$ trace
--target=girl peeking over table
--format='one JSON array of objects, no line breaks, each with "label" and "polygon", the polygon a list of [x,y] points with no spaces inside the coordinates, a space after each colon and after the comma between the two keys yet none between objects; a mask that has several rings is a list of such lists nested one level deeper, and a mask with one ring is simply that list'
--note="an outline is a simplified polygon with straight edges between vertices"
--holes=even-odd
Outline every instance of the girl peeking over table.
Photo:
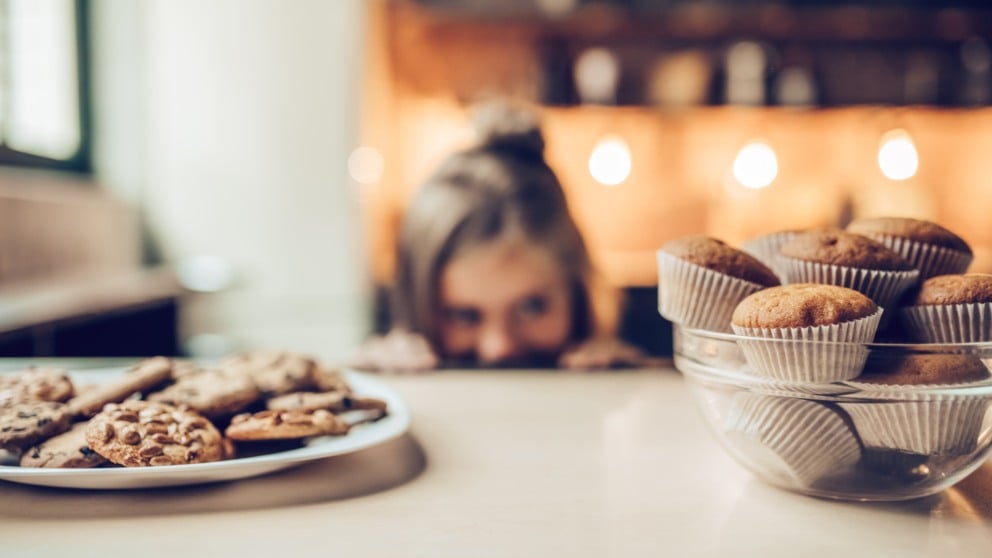
[{"label": "girl peeking over table", "polygon": [[607,285],[593,266],[585,243],[569,211],[560,181],[544,159],[544,139],[534,112],[500,102],[482,107],[475,116],[478,144],[449,156],[418,191],[405,215],[397,243],[397,270],[391,303],[392,331],[363,343],[354,365],[362,369],[386,371],[419,371],[441,367],[556,367],[586,369],[641,365],[645,356],[640,350],[618,339],[619,293]]}]

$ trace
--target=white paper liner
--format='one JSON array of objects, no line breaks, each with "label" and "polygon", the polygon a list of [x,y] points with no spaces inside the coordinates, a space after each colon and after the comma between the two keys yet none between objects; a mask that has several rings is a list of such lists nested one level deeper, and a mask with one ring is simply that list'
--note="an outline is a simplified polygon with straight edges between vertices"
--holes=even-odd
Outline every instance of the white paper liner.
[{"label": "white paper liner", "polygon": [[741,246],[742,250],[750,254],[767,266],[782,280],[784,274],[779,261],[779,250],[781,246],[790,240],[796,235],[796,231],[783,231],[759,236],[749,241]]},{"label": "white paper liner", "polygon": [[674,323],[687,327],[719,332],[730,332],[730,323],[733,312],[738,303],[749,295],[764,288],[762,285],[732,277],[683,260],[663,251],[657,251],[659,276],[658,295],[658,311],[665,318]]},{"label": "white paper liner", "polygon": [[886,309],[894,306],[905,291],[917,283],[920,273],[915,269],[907,271],[885,271],[827,264],[796,259],[782,256],[780,261],[784,271],[784,283],[808,283],[827,284],[845,287],[858,291],[871,299],[878,305]]},{"label": "white paper liner", "polygon": [[889,391],[904,400],[838,403],[851,419],[860,438],[866,448],[897,450],[922,455],[962,455],[974,451],[983,426],[983,420],[990,401],[986,398],[973,396],[910,395],[907,390],[903,392]]},{"label": "white paper liner", "polygon": [[992,341],[992,303],[966,303],[949,305],[927,305],[903,307],[900,311],[904,327],[909,335],[916,341],[930,343],[967,343]]},{"label": "white paper liner", "polygon": [[838,324],[800,328],[749,328],[732,325],[733,333],[743,336],[769,339],[742,339],[738,341],[754,375],[782,381],[797,383],[826,383],[851,379],[859,375],[868,356],[868,350],[863,344],[873,341],[883,311],[880,309],[870,316]]},{"label": "white paper liner", "polygon": [[869,234],[868,236],[901,255],[919,271],[921,281],[934,276],[949,274],[960,274],[966,271],[973,259],[972,254],[944,247],[927,244],[902,237],[885,234]]},{"label": "white paper liner", "polygon": [[723,424],[724,436],[748,462],[761,469],[761,473],[773,478],[784,479],[800,487],[809,487],[823,477],[836,474],[856,464],[861,456],[860,446],[854,434],[839,413],[822,404],[802,399],[761,395],[750,393],[740,393],[734,399]]}]

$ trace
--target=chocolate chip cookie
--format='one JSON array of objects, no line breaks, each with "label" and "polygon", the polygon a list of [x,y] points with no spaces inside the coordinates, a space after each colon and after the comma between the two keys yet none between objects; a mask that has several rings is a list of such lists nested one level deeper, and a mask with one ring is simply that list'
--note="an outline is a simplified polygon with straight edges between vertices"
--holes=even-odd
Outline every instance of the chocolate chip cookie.
[{"label": "chocolate chip cookie", "polygon": [[346,393],[351,393],[352,389],[340,371],[325,365],[319,364],[314,368],[313,379],[313,383],[316,390],[322,392],[328,392],[332,391]]},{"label": "chocolate chip cookie", "polygon": [[109,404],[89,421],[86,431],[86,439],[91,448],[110,461],[123,466],[161,466],[218,461],[226,456],[221,434],[211,422],[198,413],[163,403],[130,400],[119,404]]},{"label": "chocolate chip cookie", "polygon": [[267,410],[252,414],[247,413],[234,416],[224,434],[231,439],[239,441],[286,440],[325,435],[340,435],[347,434],[350,428],[349,424],[329,411],[325,410],[317,410],[312,412]]},{"label": "chocolate chip cookie", "polygon": [[209,418],[217,418],[234,414],[243,410],[260,398],[261,393],[250,376],[229,370],[215,369],[182,376],[172,385],[160,391],[150,394],[146,399],[180,406],[185,405]]},{"label": "chocolate chip cookie", "polygon": [[31,400],[63,402],[74,396],[75,388],[66,370],[46,367],[31,367],[16,373],[0,375],[0,403]]},{"label": "chocolate chip cookie", "polygon": [[23,467],[50,468],[95,468],[107,463],[106,459],[90,448],[85,435],[87,423],[77,423],[68,431],[47,440],[25,451],[19,463]]},{"label": "chocolate chip cookie", "polygon": [[273,398],[267,401],[266,405],[269,410],[292,410],[308,412],[322,409],[337,413],[353,410],[373,410],[386,411],[387,405],[385,401],[375,398],[358,396],[341,392],[333,391],[320,393],[308,392],[297,392]]},{"label": "chocolate chip cookie", "polygon": [[66,405],[58,402],[40,401],[23,401],[8,403],[0,406],[0,447],[22,449],[66,431],[70,425],[70,414]]},{"label": "chocolate chip cookie", "polygon": [[257,350],[240,353],[229,357],[220,363],[219,368],[250,376],[265,398],[298,391],[305,391],[313,387],[316,362],[310,357],[287,351]]}]

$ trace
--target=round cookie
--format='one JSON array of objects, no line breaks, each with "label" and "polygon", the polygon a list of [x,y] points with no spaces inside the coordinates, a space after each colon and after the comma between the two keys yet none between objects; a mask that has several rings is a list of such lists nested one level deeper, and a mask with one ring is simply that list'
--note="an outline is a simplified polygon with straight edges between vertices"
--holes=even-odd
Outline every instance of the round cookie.
[{"label": "round cookie", "polygon": [[832,285],[810,284],[794,284],[770,288],[756,293],[743,300],[736,308],[731,322],[736,326],[750,328],[803,328],[837,324],[869,317],[878,311],[878,307],[873,301],[857,291]]},{"label": "round cookie", "polygon": [[58,402],[40,401],[23,401],[8,403],[0,406],[0,447],[22,449],[40,442],[65,431],[70,427],[70,412],[66,405]]},{"label": "round cookie", "polygon": [[349,424],[329,411],[325,410],[318,410],[311,412],[289,410],[285,411],[267,410],[252,414],[246,413],[233,417],[225,433],[230,439],[238,441],[287,440],[324,435],[346,435],[350,428]]},{"label": "round cookie", "polygon": [[329,392],[333,391],[345,393],[351,393],[352,389],[348,384],[342,373],[338,370],[318,363],[313,372],[313,384],[317,391],[324,392]]},{"label": "round cookie", "polygon": [[256,401],[261,397],[261,393],[250,376],[228,370],[216,369],[184,375],[173,384],[160,391],[150,394],[146,399],[178,406],[184,405],[210,418],[216,418],[233,414],[241,411]]},{"label": "round cookie", "polygon": [[846,230],[869,237],[880,242],[901,255],[919,270],[922,279],[943,274],[963,273],[974,258],[969,245],[959,236],[934,222],[919,219],[895,217],[859,218],[849,224]]},{"label": "round cookie", "polygon": [[67,402],[73,416],[91,417],[97,413],[108,403],[118,403],[137,393],[146,392],[167,381],[171,378],[173,365],[172,360],[164,357],[153,357],[141,361],[136,364],[123,376],[115,381],[106,383],[82,392]]},{"label": "round cookie", "polygon": [[75,388],[66,370],[46,367],[31,367],[25,370],[9,375],[0,375],[0,402],[22,401],[27,400],[64,402],[75,394]]},{"label": "round cookie", "polygon": [[387,406],[385,401],[369,397],[362,397],[340,392],[297,392],[273,398],[267,401],[266,407],[271,410],[281,410],[314,411],[322,409],[337,413],[353,410],[374,410],[385,411]]},{"label": "round cookie", "polygon": [[155,402],[130,400],[119,404],[110,404],[89,421],[86,431],[86,439],[91,448],[113,463],[126,466],[155,466],[210,462],[221,460],[226,456],[221,434],[205,417],[193,411]]},{"label": "round cookie", "polygon": [[25,451],[21,458],[20,466],[24,467],[47,468],[95,468],[107,463],[106,459],[90,448],[85,435],[87,423],[77,423],[68,431],[47,440]]},{"label": "round cookie", "polygon": [[311,389],[313,385],[316,362],[311,358],[288,351],[256,350],[233,355],[220,363],[219,368],[250,376],[265,398],[293,392]]}]

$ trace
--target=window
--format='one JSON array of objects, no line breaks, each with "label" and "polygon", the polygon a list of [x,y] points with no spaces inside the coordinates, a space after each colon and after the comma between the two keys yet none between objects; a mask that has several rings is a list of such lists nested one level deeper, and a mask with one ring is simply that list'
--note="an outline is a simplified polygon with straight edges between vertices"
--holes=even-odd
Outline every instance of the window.
[{"label": "window", "polygon": [[0,0],[0,164],[83,171],[88,170],[88,139],[85,86],[86,82],[85,61],[86,17],[86,0]]}]

